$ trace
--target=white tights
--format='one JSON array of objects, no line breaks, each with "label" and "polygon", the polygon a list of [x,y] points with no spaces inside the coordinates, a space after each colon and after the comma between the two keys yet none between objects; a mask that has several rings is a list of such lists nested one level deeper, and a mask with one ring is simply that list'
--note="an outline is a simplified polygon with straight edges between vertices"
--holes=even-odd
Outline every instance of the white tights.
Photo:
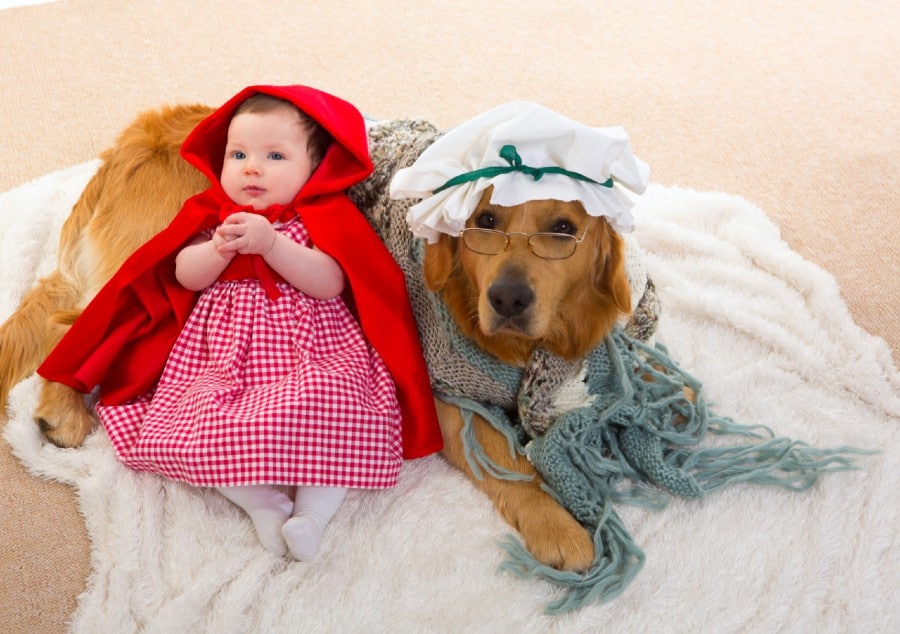
[{"label": "white tights", "polygon": [[289,551],[297,560],[308,561],[314,558],[320,546],[325,528],[338,509],[347,492],[347,488],[323,487],[298,487],[293,503],[285,493],[275,487],[267,485],[253,485],[254,486],[223,487],[216,489],[223,495],[246,512],[253,522],[260,541],[265,548],[277,555],[284,556]]}]

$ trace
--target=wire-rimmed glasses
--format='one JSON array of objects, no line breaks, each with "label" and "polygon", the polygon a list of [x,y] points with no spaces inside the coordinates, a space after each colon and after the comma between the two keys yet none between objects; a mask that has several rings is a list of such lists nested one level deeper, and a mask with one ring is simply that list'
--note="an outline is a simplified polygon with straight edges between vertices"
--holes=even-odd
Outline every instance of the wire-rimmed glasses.
[{"label": "wire-rimmed glasses", "polygon": [[496,255],[505,251],[509,244],[510,236],[517,235],[526,237],[529,248],[534,255],[543,259],[566,259],[573,255],[577,247],[584,239],[590,227],[590,225],[580,237],[568,234],[543,232],[534,233],[508,232],[490,229],[476,228],[466,228],[459,232],[465,246],[473,252],[484,255]]}]

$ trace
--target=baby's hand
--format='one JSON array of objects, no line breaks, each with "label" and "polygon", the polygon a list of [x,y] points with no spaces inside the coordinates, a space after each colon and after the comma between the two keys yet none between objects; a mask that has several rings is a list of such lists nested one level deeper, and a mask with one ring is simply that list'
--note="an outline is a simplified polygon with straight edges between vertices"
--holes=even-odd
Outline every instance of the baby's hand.
[{"label": "baby's hand", "polygon": [[237,246],[234,242],[234,240],[223,235],[221,224],[215,231],[212,236],[212,242],[218,255],[229,262],[238,253]]},{"label": "baby's hand", "polygon": [[265,217],[258,214],[239,212],[228,217],[217,229],[216,234],[222,241],[221,246],[217,245],[218,252],[231,251],[243,254],[258,254],[263,255],[269,251],[274,244],[277,235],[273,226]]}]

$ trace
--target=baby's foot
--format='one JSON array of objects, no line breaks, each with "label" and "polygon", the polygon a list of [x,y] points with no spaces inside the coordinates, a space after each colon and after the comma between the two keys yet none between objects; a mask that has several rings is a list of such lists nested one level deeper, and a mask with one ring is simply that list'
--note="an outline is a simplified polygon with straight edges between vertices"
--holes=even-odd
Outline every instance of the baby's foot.
[{"label": "baby's foot", "polygon": [[314,516],[301,514],[293,517],[286,521],[281,528],[281,533],[291,553],[298,561],[309,561],[313,559],[319,550],[324,532],[324,525]]},{"label": "baby's foot", "polygon": [[287,552],[287,546],[281,532],[282,527],[290,516],[293,508],[293,504],[289,497],[280,492],[275,492],[267,504],[256,506],[247,510],[256,530],[259,540],[266,549],[279,556],[285,556]]}]

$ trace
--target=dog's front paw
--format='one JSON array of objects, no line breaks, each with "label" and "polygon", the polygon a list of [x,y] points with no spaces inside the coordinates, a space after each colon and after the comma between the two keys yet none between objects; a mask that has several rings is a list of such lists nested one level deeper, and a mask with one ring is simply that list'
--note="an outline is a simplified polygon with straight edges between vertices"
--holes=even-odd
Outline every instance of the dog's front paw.
[{"label": "dog's front paw", "polygon": [[94,420],[87,408],[82,394],[65,385],[45,381],[42,387],[39,401],[35,414],[35,420],[47,440],[59,447],[65,448],[79,446],[92,429]]},{"label": "dog's front paw", "polygon": [[544,505],[543,512],[520,522],[519,529],[527,548],[538,561],[561,570],[580,571],[587,570],[594,562],[595,551],[591,534],[575,520],[573,516],[555,503]]}]

